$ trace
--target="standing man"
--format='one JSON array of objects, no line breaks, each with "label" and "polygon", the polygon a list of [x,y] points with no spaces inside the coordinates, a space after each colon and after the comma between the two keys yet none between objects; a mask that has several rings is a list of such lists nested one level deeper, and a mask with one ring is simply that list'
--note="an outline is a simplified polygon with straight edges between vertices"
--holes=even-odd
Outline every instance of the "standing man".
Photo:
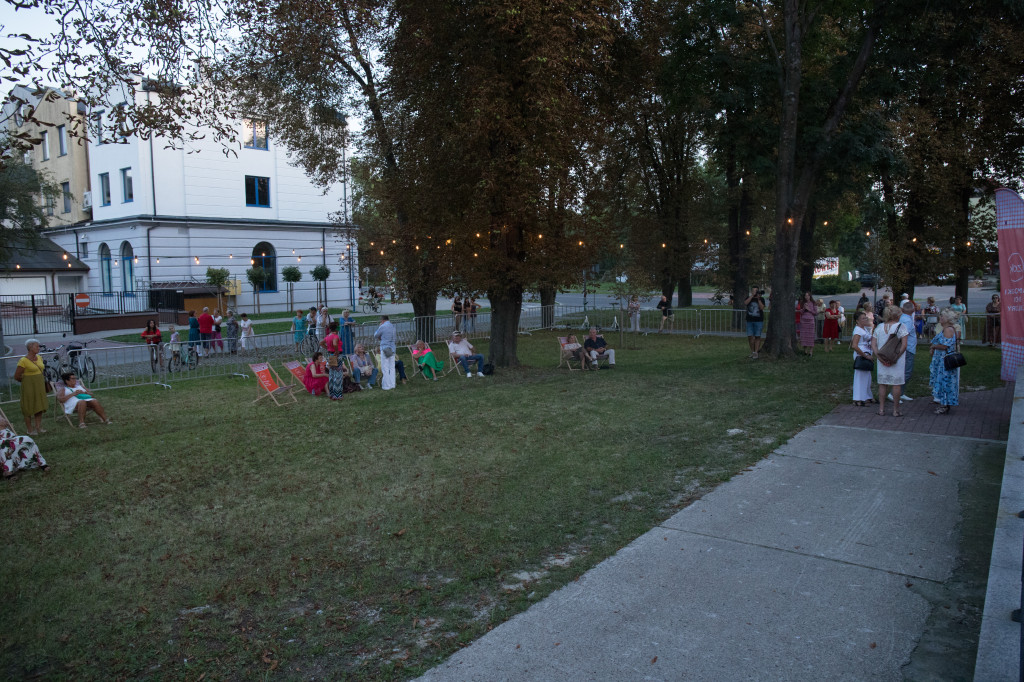
[{"label": "standing man", "polygon": [[903,302],[901,307],[902,313],[900,317],[900,322],[908,332],[905,356],[904,377],[905,377],[903,394],[900,399],[903,402],[913,400],[905,393],[913,371],[917,342],[917,336],[914,317],[916,308],[914,303],[908,299]]},{"label": "standing man", "polygon": [[213,337],[213,332],[214,318],[210,313],[208,307],[204,307],[201,314],[198,319],[200,340],[204,355],[211,355],[211,341]]},{"label": "standing man", "polygon": [[744,302],[746,309],[746,322],[749,347],[751,351],[750,358],[757,360],[762,340],[761,336],[763,328],[765,303],[759,287],[755,286]]},{"label": "standing man", "polygon": [[672,331],[672,322],[674,318],[671,307],[671,303],[668,297],[664,295],[662,295],[660,300],[656,307],[657,309],[661,310],[663,315],[659,329],[659,333],[663,332],[666,321],[669,322],[670,331]]},{"label": "standing man", "polygon": [[382,315],[379,327],[374,333],[374,338],[378,340],[381,353],[381,388],[386,391],[396,387],[395,373],[395,359],[397,347],[397,333],[392,323],[390,323],[388,315]]}]

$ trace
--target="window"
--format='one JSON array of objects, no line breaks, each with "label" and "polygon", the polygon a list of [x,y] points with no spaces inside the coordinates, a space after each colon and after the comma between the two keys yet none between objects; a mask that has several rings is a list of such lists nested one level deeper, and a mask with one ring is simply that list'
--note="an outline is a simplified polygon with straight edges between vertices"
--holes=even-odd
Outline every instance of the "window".
[{"label": "window", "polygon": [[104,242],[99,247],[98,252],[100,263],[101,285],[103,293],[107,295],[112,294],[112,270],[111,255],[109,247]]},{"label": "window", "polygon": [[268,150],[267,122],[263,120],[251,119],[244,119],[244,148]]},{"label": "window", "polygon": [[61,184],[63,200],[63,213],[70,213],[71,211],[72,202],[70,186],[70,182],[65,182]]},{"label": "window", "polygon": [[48,139],[48,131],[44,131],[42,134],[41,146],[42,148],[42,160],[44,161],[49,160],[50,156],[49,152]]},{"label": "window", "polygon": [[251,206],[270,207],[269,184],[269,178],[265,177],[251,176],[245,176],[245,191],[246,205]]},{"label": "window", "polygon": [[111,204],[110,183],[108,172],[99,174],[100,194],[101,205],[108,206]]},{"label": "window", "polygon": [[122,290],[128,293],[134,293],[135,289],[134,284],[134,253],[131,245],[127,240],[121,244],[120,254],[122,277]]},{"label": "window", "polygon": [[121,169],[121,176],[123,196],[123,203],[129,203],[133,201],[133,182],[132,180],[131,167]]},{"label": "window", "polygon": [[64,125],[57,126],[57,135],[59,150],[59,155],[63,156],[67,155],[67,145],[66,130]]},{"label": "window", "polygon": [[104,144],[103,133],[103,111],[98,111],[93,116],[93,136],[96,144],[100,145]]},{"label": "window", "polygon": [[55,198],[49,194],[44,197],[46,213],[47,216],[53,216],[55,212]]},{"label": "window", "polygon": [[277,292],[276,250],[269,242],[260,242],[254,247],[252,255],[252,263],[254,267],[262,267],[266,273],[267,277],[263,285],[260,289],[260,292]]},{"label": "window", "polygon": [[24,152],[23,160],[26,165],[32,165],[32,152],[33,151],[29,150]]},{"label": "window", "polygon": [[82,241],[80,244],[80,254],[79,258],[88,258],[89,252],[88,246],[89,246],[88,242]]}]

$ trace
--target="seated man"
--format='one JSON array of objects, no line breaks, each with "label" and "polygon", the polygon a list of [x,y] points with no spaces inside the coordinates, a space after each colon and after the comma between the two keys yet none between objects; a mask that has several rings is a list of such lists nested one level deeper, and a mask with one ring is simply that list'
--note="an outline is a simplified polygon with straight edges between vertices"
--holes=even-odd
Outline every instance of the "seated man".
[{"label": "seated man", "polygon": [[352,369],[352,378],[356,385],[361,383],[362,377],[369,376],[367,388],[372,389],[375,380],[378,374],[378,370],[374,365],[370,356],[365,351],[363,344],[356,344],[354,353],[348,356]]},{"label": "seated man", "polygon": [[93,410],[106,425],[113,423],[106,415],[98,400],[89,394],[84,387],[78,384],[76,375],[72,372],[67,372],[62,375],[63,385],[58,384],[56,393],[58,402],[63,405],[66,414],[78,413],[78,428],[86,428],[85,417],[87,409]]},{"label": "seated man", "polygon": [[474,347],[467,341],[462,338],[461,332],[455,331],[453,334],[453,339],[449,344],[449,351],[452,359],[460,363],[468,379],[472,376],[469,367],[469,363],[475,360],[477,363],[477,374],[480,378],[484,376],[482,371],[485,359],[481,354],[473,354]]},{"label": "seated man", "polygon": [[584,342],[584,349],[588,353],[591,360],[591,369],[598,369],[598,360],[607,359],[610,368],[614,368],[615,364],[615,353],[613,349],[608,347],[604,337],[598,337],[596,328],[591,327],[587,338]]}]

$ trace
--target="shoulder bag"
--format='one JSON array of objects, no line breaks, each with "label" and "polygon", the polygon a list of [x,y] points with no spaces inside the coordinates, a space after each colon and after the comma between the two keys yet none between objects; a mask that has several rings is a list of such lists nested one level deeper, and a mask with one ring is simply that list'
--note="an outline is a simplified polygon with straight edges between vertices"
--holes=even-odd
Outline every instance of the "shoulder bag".
[{"label": "shoulder bag", "polygon": [[898,336],[898,330],[901,323],[896,323],[896,327],[885,343],[877,352],[878,358],[889,365],[893,365],[897,363],[899,359],[899,349],[901,340]]},{"label": "shoulder bag", "polygon": [[947,371],[952,371],[966,365],[966,359],[959,350],[959,343],[957,343],[954,350],[946,353],[943,359],[944,366]]}]

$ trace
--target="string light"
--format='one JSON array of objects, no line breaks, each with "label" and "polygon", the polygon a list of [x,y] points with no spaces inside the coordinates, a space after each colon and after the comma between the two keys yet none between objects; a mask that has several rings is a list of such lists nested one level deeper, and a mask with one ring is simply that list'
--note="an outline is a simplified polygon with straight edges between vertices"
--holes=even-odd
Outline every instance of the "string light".
[{"label": "string light", "polygon": [[751,234],[749,230],[747,230],[746,233],[747,237],[748,236]]},{"label": "string light", "polygon": [[971,245],[971,241],[967,241],[966,244],[969,248]]},{"label": "string light", "polygon": [[579,241],[578,244],[579,246],[583,246],[583,242],[581,241]]},{"label": "string light", "polygon": [[478,257],[478,254],[476,253],[474,253],[474,257]]},{"label": "string light", "polygon": [[383,257],[384,253],[383,250],[380,250],[380,255],[382,255]]},{"label": "string light", "polygon": [[666,244],[664,243],[661,244],[662,248],[666,248]]},{"label": "string light", "polygon": [[20,269],[20,264],[16,264],[16,269]]},{"label": "string light", "polygon": [[161,258],[157,257],[156,262],[158,264],[160,264],[160,259]]},{"label": "string light", "polygon": [[69,263],[67,263],[67,267],[70,268],[72,267],[72,265],[69,261]]},{"label": "string light", "polygon": [[792,218],[788,218],[787,221],[788,224],[793,224],[793,220]]},{"label": "string light", "polygon": [[708,239],[704,239],[704,243],[706,244],[708,243]]},{"label": "string light", "polygon": [[233,259],[233,254],[229,254],[229,259]]},{"label": "string light", "polygon": [[114,267],[118,267],[119,265],[119,261],[115,259],[114,262]]},{"label": "string light", "polygon": [[623,249],[624,248],[624,244],[620,244],[620,249]]},{"label": "string light", "polygon": [[480,233],[476,233],[476,237],[479,238],[481,236]]},{"label": "string light", "polygon": [[64,261],[68,260],[68,254],[65,252],[62,257]]},{"label": "string light", "polygon": [[912,242],[916,243],[917,242],[917,238],[915,236],[912,240]]},{"label": "string light", "polygon": [[538,239],[542,239],[543,238],[543,234],[538,234]]},{"label": "string light", "polygon": [[393,239],[392,242],[394,244],[396,244],[396,240]]},{"label": "string light", "polygon": [[870,236],[871,234],[871,232],[869,231],[867,231],[865,232],[866,236]]},{"label": "string light", "polygon": [[136,255],[133,260],[136,265],[138,262],[138,258]]},{"label": "string light", "polygon": [[417,244],[415,247],[415,250],[419,250],[420,248]]},{"label": "string light", "polygon": [[828,226],[828,224],[829,224],[827,220],[823,223],[824,226]]}]

